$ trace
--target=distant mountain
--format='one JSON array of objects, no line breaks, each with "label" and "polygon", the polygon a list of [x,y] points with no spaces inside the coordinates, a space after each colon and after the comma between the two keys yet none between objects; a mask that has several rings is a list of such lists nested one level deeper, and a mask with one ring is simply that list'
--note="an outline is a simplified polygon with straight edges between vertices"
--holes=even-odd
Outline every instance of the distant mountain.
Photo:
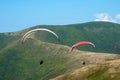
[{"label": "distant mountain", "polygon": [[[99,52],[117,53],[120,53],[120,24],[113,23],[107,22],[90,22],[86,23],[77,24],[63,25],[40,25],[36,26],[23,30],[16,32],[11,33],[7,33],[7,35],[3,34],[0,35],[0,39],[3,43],[1,44],[3,48],[5,44],[6,46],[7,44],[7,43],[11,41],[12,43],[12,40],[16,40],[21,39],[22,36],[28,31],[32,29],[39,28],[47,28],[53,31],[60,36],[60,42],[58,42],[56,38],[52,35],[46,32],[38,32],[34,35],[33,35],[36,39],[46,42],[54,43],[70,46],[70,47],[75,43],[79,41],[87,40],[93,42],[96,46],[96,48],[92,48],[92,47],[85,45],[87,46],[82,46],[77,49],[88,51]],[[6,36],[3,36],[4,35]]]}]

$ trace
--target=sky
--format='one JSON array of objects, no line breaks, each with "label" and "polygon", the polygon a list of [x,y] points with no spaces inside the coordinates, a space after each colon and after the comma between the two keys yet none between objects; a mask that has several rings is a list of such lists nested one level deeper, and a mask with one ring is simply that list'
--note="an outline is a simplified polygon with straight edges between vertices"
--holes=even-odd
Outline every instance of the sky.
[{"label": "sky", "polygon": [[94,21],[104,21],[111,22],[120,23],[120,0],[0,0],[0,33],[7,32],[14,32],[22,30],[33,26],[40,25],[63,25],[72,24],[89,22]]}]

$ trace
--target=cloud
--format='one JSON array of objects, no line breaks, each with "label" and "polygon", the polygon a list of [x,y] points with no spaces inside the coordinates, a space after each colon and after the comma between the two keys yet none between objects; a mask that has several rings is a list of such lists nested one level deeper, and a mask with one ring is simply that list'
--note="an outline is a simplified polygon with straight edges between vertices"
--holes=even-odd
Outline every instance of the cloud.
[{"label": "cloud", "polygon": [[115,18],[118,19],[120,19],[120,14],[117,14]]},{"label": "cloud", "polygon": [[[100,21],[113,22],[115,23],[118,22],[106,13],[98,13],[100,14],[95,14],[96,19],[94,20],[96,21]],[[120,17],[120,15],[118,16],[116,17]]]}]

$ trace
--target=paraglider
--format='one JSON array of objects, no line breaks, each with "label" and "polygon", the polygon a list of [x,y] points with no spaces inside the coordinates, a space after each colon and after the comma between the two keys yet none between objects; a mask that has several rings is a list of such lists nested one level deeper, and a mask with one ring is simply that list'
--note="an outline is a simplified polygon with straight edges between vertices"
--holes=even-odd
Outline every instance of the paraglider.
[{"label": "paraglider", "polygon": [[87,63],[84,61],[82,61],[82,65],[85,65]]},{"label": "paraglider", "polygon": [[80,41],[82,42],[78,42],[73,45],[71,49],[72,52],[76,47],[78,47],[79,46],[88,44],[93,46],[94,48],[95,46],[92,42],[86,41]]},{"label": "paraglider", "polygon": [[44,28],[36,28],[38,29],[34,29],[29,31],[23,35],[22,39],[22,43],[24,43],[27,38],[35,32],[38,31],[44,31],[52,33],[55,37],[59,40],[59,39],[58,35],[54,32],[48,29]]},{"label": "paraglider", "polygon": [[44,61],[42,59],[40,62],[40,65],[43,64]]}]

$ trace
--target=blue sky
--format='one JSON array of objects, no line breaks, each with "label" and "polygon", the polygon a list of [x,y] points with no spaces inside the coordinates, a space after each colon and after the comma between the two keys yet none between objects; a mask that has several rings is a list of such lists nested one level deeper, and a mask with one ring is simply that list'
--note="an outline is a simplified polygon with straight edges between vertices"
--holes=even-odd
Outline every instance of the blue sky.
[{"label": "blue sky", "polygon": [[120,23],[120,0],[0,0],[0,33],[3,32],[13,32],[17,31],[37,25],[45,25],[43,24],[50,25],[62,25],[71,24],[88,22],[93,21],[106,21],[111,22]]}]

